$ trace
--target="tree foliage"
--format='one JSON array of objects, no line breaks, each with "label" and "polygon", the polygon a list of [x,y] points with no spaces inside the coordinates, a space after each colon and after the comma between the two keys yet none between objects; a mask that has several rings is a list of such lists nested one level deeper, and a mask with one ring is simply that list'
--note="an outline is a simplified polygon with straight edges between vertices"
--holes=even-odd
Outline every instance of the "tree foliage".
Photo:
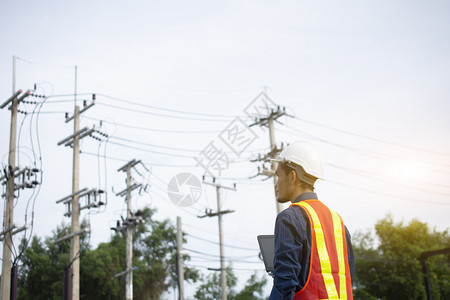
[{"label": "tree foliage", "polygon": [[[354,294],[354,299],[426,299],[424,277],[420,263],[419,256],[422,252],[436,250],[450,247],[450,236],[448,230],[441,232],[429,228],[427,224],[414,220],[407,224],[401,223],[394,223],[392,216],[388,216],[377,222],[375,227],[376,239],[369,233],[359,233],[354,237],[353,242],[355,253],[355,283],[357,288]],[[429,257],[427,261],[431,277],[433,297],[435,299],[450,299],[450,254]]]},{"label": "tree foliage", "polygon": [[[154,219],[155,210],[146,207],[142,212],[144,223],[138,225],[133,228],[133,265],[139,268],[133,272],[133,291],[135,299],[159,299],[162,293],[172,286],[176,284],[176,230],[169,220],[158,221]],[[70,228],[66,225],[60,225],[51,237],[47,237],[43,243],[38,237],[33,237],[31,244],[24,252],[19,269],[19,298],[24,300],[31,299],[61,299],[63,291],[63,280],[64,268],[69,265],[69,242],[55,243],[55,239],[68,234]],[[125,258],[126,254],[125,232],[117,232],[112,237],[110,242],[99,244],[95,250],[90,249],[86,237],[81,236],[80,269],[80,299],[124,299],[125,292],[124,277],[115,277],[114,275],[125,270],[126,266]],[[200,276],[196,269],[185,267],[185,281],[196,281]],[[188,261],[190,256],[185,255],[184,259]]]},{"label": "tree foliage", "polygon": [[[237,282],[237,278],[233,272],[232,267],[228,266],[226,270],[227,299],[234,300],[251,300],[266,299],[263,295],[263,288],[267,282],[267,279],[264,275],[259,279],[256,274],[252,274],[248,280],[245,287],[237,293],[235,289]],[[221,279],[220,272],[215,272],[207,275],[206,277],[202,278],[202,284],[197,289],[194,297],[198,300],[210,300],[221,299]]]},{"label": "tree foliage", "polygon": [[[55,229],[52,237],[48,237],[43,241],[39,238],[34,236],[29,246],[24,252],[21,258],[22,265],[19,268],[19,280],[18,284],[19,290],[19,299],[61,299],[63,290],[63,281],[64,267],[69,264],[69,252],[70,246],[68,242],[55,243],[55,240],[69,234],[69,229],[66,225],[62,224]],[[80,246],[81,252],[85,252],[88,248],[87,240],[85,235],[81,235]],[[22,251],[25,245],[25,241],[23,241],[20,247]]]}]

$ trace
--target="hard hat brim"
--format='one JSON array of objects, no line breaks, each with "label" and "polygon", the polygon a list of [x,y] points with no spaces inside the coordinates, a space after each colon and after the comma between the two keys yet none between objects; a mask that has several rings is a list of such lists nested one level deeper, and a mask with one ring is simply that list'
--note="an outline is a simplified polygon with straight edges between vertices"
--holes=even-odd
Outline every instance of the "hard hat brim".
[{"label": "hard hat brim", "polygon": [[285,159],[284,159],[279,156],[275,157],[277,158],[272,158],[268,160],[272,162],[276,162],[280,163],[285,161]]}]

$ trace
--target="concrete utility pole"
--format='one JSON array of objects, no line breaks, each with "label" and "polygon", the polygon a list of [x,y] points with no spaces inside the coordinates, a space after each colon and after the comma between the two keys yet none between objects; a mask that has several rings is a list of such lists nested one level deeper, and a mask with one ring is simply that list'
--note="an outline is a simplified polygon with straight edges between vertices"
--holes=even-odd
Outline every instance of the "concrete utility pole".
[{"label": "concrete utility pole", "polygon": [[[282,151],[283,146],[279,149],[277,148],[275,138],[274,121],[281,123],[277,119],[285,115],[291,117],[293,117],[287,114],[284,107],[277,106],[276,110],[272,109],[271,108],[270,112],[267,116],[255,118],[255,123],[248,126],[251,127],[257,125],[263,127],[265,126],[269,128],[270,152],[266,154],[261,158],[261,156],[252,162],[259,161],[267,161],[272,158],[275,158],[278,153]],[[277,167],[277,163],[271,161],[271,169],[269,170],[263,168],[262,172],[258,171],[258,175],[264,175],[269,177],[273,177],[274,186],[276,183],[275,171]],[[277,214],[281,212],[283,208],[282,204],[275,199],[276,205]],[[263,91],[265,98],[269,99],[267,95]]]},{"label": "concrete utility pole", "polygon": [[[80,211],[79,200],[79,196],[77,193],[79,190],[79,135],[75,135],[73,139],[73,163],[72,192],[74,196],[72,198],[71,229],[72,233],[80,232],[79,219]],[[79,259],[80,243],[79,235],[75,235],[71,240],[70,253],[70,260],[72,263],[72,300],[79,300]],[[75,104],[74,113],[74,134],[80,130],[79,121],[79,107]]]},{"label": "concrete utility pole", "polygon": [[212,213],[211,211],[207,212],[204,216],[198,216],[201,218],[208,216],[209,217],[218,216],[219,234],[220,253],[221,273],[221,300],[227,300],[226,281],[226,271],[225,260],[224,247],[223,238],[222,219],[222,215],[225,214],[235,212],[231,210],[227,210],[223,211],[221,210],[220,189],[222,188],[230,190],[236,191],[236,187],[235,183],[233,188],[220,185],[215,183],[215,178],[213,178],[213,182],[211,183],[203,181],[204,184],[210,185],[216,187],[217,203],[217,213]]},{"label": "concrete utility pole", "polygon": [[[91,190],[86,192],[87,189],[79,190],[79,158],[80,150],[79,141],[84,137],[92,135],[97,130],[94,128],[88,129],[87,127],[80,129],[80,115],[95,104],[94,102],[95,96],[93,94],[93,102],[89,105],[84,104],[84,108],[80,110],[80,107],[75,104],[74,109],[74,114],[71,118],[66,113],[66,123],[72,120],[74,121],[74,133],[68,137],[57,143],[57,145],[71,146],[73,150],[72,191],[71,195],[62,199],[57,201],[57,203],[64,202],[68,208],[68,212],[64,215],[71,217],[71,232],[70,236],[71,240],[70,253],[70,260],[72,272],[70,282],[71,283],[66,286],[71,288],[71,292],[67,293],[67,295],[71,295],[71,300],[78,300],[80,295],[79,275],[80,269],[79,261],[80,247],[80,234],[85,233],[80,230],[79,216],[80,218],[80,196],[94,196],[97,200],[97,196],[104,191]],[[82,208],[98,207],[105,204],[105,203],[95,201]]]},{"label": "concrete utility pole", "polygon": [[[275,138],[273,120],[274,122],[273,115],[273,111],[269,116],[268,122],[269,132],[270,142],[270,146],[271,152],[276,150],[276,145]],[[273,173],[272,177],[274,186],[276,185],[276,178],[274,175],[275,171],[277,167],[277,163],[272,161],[271,164],[271,170]],[[279,214],[282,210],[282,204],[280,203],[276,200],[276,204],[277,214]],[[271,158],[275,158],[273,154]]]},{"label": "concrete utility pole", "polygon": [[183,241],[181,223],[181,217],[177,216],[177,260],[178,280],[179,296],[179,300],[184,300],[184,268],[182,250]]},{"label": "concrete utility pole", "polygon": [[[16,57],[13,55],[13,80],[11,112],[10,141],[9,148],[8,171],[10,175],[7,181],[6,202],[4,225],[4,232],[12,228],[13,222],[14,185],[14,178],[13,174],[15,167],[16,139],[17,113],[17,97],[18,95],[15,90],[15,71]],[[1,279],[1,291],[2,295],[1,299],[10,299],[11,269],[11,256],[12,238],[11,231],[8,232],[5,232],[5,236],[3,246],[2,274]]]},{"label": "concrete utility pole", "polygon": [[[133,239],[133,233],[132,229],[129,225],[126,230],[126,270],[130,269],[132,266],[133,249],[132,245]],[[131,190],[127,188],[131,187],[131,166],[130,163],[127,167],[127,180],[126,178],[127,190],[126,200],[127,204],[127,219],[131,218]],[[131,271],[125,275],[126,289],[126,300],[129,300],[133,299],[133,272]]]},{"label": "concrete utility pole", "polygon": [[133,214],[131,210],[132,209],[131,202],[131,191],[142,186],[141,184],[132,184],[131,175],[131,169],[135,166],[141,162],[134,159],[118,169],[118,172],[122,171],[126,172],[127,176],[126,181],[127,188],[115,195],[122,196],[126,196],[127,208],[127,216],[126,220],[123,225],[126,227],[122,228],[115,228],[118,230],[126,229],[126,269],[124,274],[125,276],[125,300],[133,300],[133,268],[132,264],[133,252],[133,226],[137,224],[138,221],[143,221],[136,218]]},{"label": "concrete utility pole", "polygon": [[26,227],[15,229],[16,227],[13,223],[14,195],[14,191],[20,187],[15,187],[15,179],[22,171],[18,170],[15,165],[17,126],[17,106],[21,101],[30,95],[30,91],[26,92],[19,97],[23,90],[15,91],[15,73],[16,57],[13,55],[13,95],[0,106],[0,109],[2,109],[11,103],[10,107],[11,113],[10,134],[9,153],[7,173],[0,181],[2,181],[6,176],[6,202],[4,216],[4,225],[2,233],[0,235],[4,236],[3,241],[2,275],[1,278],[1,299],[10,299],[11,291],[11,259],[12,237],[14,234],[26,229]]}]

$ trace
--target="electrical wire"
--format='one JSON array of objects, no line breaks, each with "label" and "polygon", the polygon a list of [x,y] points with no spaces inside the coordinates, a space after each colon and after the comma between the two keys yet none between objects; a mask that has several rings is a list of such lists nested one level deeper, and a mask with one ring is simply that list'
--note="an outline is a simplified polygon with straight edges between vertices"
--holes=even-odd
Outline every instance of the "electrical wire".
[{"label": "electrical wire", "polygon": [[345,134],[362,138],[381,143],[395,146],[410,150],[414,150],[423,152],[431,154],[435,154],[439,155],[450,156],[450,153],[443,152],[416,147],[404,145],[402,144],[389,141],[377,138],[371,137],[357,133],[337,128],[329,126],[308,120],[300,118],[301,117],[295,117],[293,118],[304,123],[311,124],[320,127],[332,130],[338,132],[345,133]]},{"label": "electrical wire", "polygon": [[[449,197],[450,197],[450,193],[443,193],[431,190],[423,189],[415,186],[411,186],[400,183],[394,183],[390,181],[382,179],[378,177],[386,177],[383,175],[378,175],[376,174],[354,169],[341,166],[329,163],[327,165],[350,173],[355,174],[362,177],[376,180],[377,181],[386,183],[391,184],[395,184],[396,186],[400,186],[405,187],[411,190],[415,190],[428,193],[432,193],[438,195]],[[445,187],[450,188],[449,185]]]},{"label": "electrical wire", "polygon": [[96,94],[97,96],[101,96],[106,98],[120,102],[134,105],[147,108],[164,111],[190,115],[201,116],[211,117],[224,118],[234,118],[237,116],[231,115],[210,114],[202,113],[190,112],[177,110],[149,105],[131,101],[103,94]]},{"label": "electrical wire", "polygon": [[135,150],[147,152],[161,155],[170,156],[176,157],[193,159],[195,157],[191,156],[178,154],[170,153],[166,153],[152,150],[148,149],[141,148],[123,144],[111,141],[110,140],[110,144],[119,146]]},{"label": "electrical wire", "polygon": [[[220,257],[220,255],[207,253],[183,247],[183,251],[184,250],[198,254],[205,255],[203,256],[216,257]],[[253,258],[256,256],[254,255],[247,255],[249,256],[233,257],[227,256],[228,259],[238,259],[236,260],[243,259]]]},{"label": "electrical wire", "polygon": [[350,188],[359,190],[371,193],[371,194],[375,194],[384,196],[389,197],[400,199],[408,201],[412,201],[421,203],[425,203],[439,205],[446,205],[444,206],[450,205],[450,202],[442,202],[425,200],[421,200],[409,197],[396,195],[368,189],[361,187],[339,182],[333,180],[327,179],[327,182],[333,183],[340,186],[345,186]]},{"label": "electrical wire", "polygon": [[[169,167],[182,168],[186,168],[195,167],[195,165],[174,165],[155,163],[145,163],[146,165],[151,166],[158,166]],[[106,159],[114,160],[124,162],[128,162],[129,160],[130,159],[126,159],[117,157],[102,155],[100,156],[103,157]],[[84,151],[80,153],[93,156],[98,156],[96,155],[98,154]]]},{"label": "electrical wire", "polygon": [[[220,243],[205,239],[188,233],[186,233],[186,235],[198,240],[204,241],[212,244],[219,245],[220,245]],[[224,245],[224,247],[237,249],[241,250],[254,251],[259,251],[258,249],[254,248],[249,248],[234,246],[228,245]]]},{"label": "electrical wire", "polygon": [[[163,196],[162,196],[158,193],[153,190],[150,190],[150,193],[152,193],[158,197],[159,198],[167,202],[169,201],[168,199]],[[182,207],[177,207],[181,210],[189,215],[190,215],[197,218],[197,215],[187,210],[186,208]]]},{"label": "electrical wire", "polygon": [[[193,210],[198,214],[203,213],[200,210],[196,209],[192,206],[188,206],[186,207],[178,206],[181,208],[185,208],[183,209],[189,208]],[[151,185],[159,189],[161,192],[166,193],[167,193],[167,190],[165,190],[157,184],[153,182]],[[203,206],[205,206],[197,202],[196,204],[198,205],[199,204]],[[152,177],[155,177],[155,175],[154,173]],[[173,202],[171,201],[169,202],[173,204]],[[170,200],[165,199],[168,201]],[[165,184],[166,186],[168,185],[166,184]],[[197,214],[196,216],[198,216]]]},{"label": "electrical wire", "polygon": [[[201,228],[188,224],[184,224],[182,225],[193,229],[198,230],[202,232],[207,233],[212,236],[217,236],[217,233],[215,232],[210,231],[203,229],[205,228]],[[238,237],[233,236],[232,238],[227,236],[228,235],[224,235],[225,239],[232,239],[233,241],[237,241],[240,243],[249,245],[254,243],[251,243],[247,240],[241,240],[236,238]]]},{"label": "electrical wire", "polygon": [[[193,258],[189,261],[196,262],[219,262],[221,261],[220,258],[214,258],[216,259],[210,258],[208,258],[194,255],[190,255],[190,258]],[[262,264],[262,261],[254,261],[235,259],[231,259],[225,258],[224,261],[228,263],[250,264]],[[253,256],[256,258],[259,256],[255,255]]]},{"label": "electrical wire", "polygon": [[181,119],[195,121],[199,121],[218,122],[229,122],[233,120],[229,119],[216,119],[196,118],[190,117],[176,116],[164,114],[156,113],[135,109],[120,106],[101,102],[96,102],[97,104],[112,108],[117,109],[124,111],[128,111],[142,114],[155,116],[169,118]]},{"label": "electrical wire", "polygon": [[[43,106],[47,99],[46,97],[41,103],[36,104],[33,110],[32,117],[30,123],[30,137],[35,167],[41,170],[41,184],[43,180],[42,161],[42,154],[39,135],[39,120],[40,112]],[[13,261],[14,266],[20,259],[24,252],[28,247],[30,240],[31,242],[32,235],[34,228],[34,215],[35,203],[38,196],[40,192],[41,187],[40,183],[37,188],[37,192],[35,193],[36,189],[34,189],[32,195],[27,202],[25,213],[25,226],[27,226],[27,219],[28,209],[31,199],[32,201],[32,206],[30,228],[30,234],[29,238],[26,237],[27,233],[27,227],[24,232],[24,237],[25,241],[21,250],[15,257]],[[38,108],[35,124],[37,145],[38,149],[38,158],[39,166],[36,165],[36,154],[34,148],[34,144],[31,131],[33,117],[37,108]]]},{"label": "electrical wire", "polygon": [[203,131],[185,130],[187,131],[177,130],[169,130],[161,129],[149,128],[131,125],[127,124],[112,122],[107,121],[99,119],[86,116],[84,116],[84,118],[96,121],[100,121],[108,124],[112,124],[117,126],[122,127],[147,131],[166,133],[181,134],[202,134],[217,133],[222,132],[219,130]]},{"label": "electrical wire", "polygon": [[[262,269],[253,269],[237,268],[232,268],[234,272],[235,271],[248,271],[261,272],[265,271],[264,272],[266,271]],[[208,267],[199,265],[187,264],[185,264],[186,266],[196,268],[208,269]]]},{"label": "electrical wire", "polygon": [[[295,133],[284,130],[280,130],[280,131],[291,134],[301,134],[309,138],[347,150],[353,152],[366,156],[389,162],[396,162],[400,159],[405,160],[406,158],[373,151],[366,150],[353,147],[347,146],[337,143],[331,142],[325,139],[319,138],[307,133],[291,127],[287,126],[290,129]],[[415,160],[409,159],[409,161],[416,162],[420,162],[422,163],[443,166],[449,166],[446,164],[430,162],[423,162]],[[450,173],[449,171],[441,170],[437,169],[433,169],[429,167],[425,168],[429,170],[435,172]]]}]

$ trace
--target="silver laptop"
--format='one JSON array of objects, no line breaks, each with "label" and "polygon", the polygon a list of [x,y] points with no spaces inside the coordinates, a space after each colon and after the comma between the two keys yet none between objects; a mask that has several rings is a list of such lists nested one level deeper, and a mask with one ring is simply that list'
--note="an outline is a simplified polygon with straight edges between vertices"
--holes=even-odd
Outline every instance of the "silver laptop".
[{"label": "silver laptop", "polygon": [[274,235],[259,235],[257,237],[261,253],[265,267],[266,271],[272,276],[272,273],[274,269],[273,258],[274,260]]}]

